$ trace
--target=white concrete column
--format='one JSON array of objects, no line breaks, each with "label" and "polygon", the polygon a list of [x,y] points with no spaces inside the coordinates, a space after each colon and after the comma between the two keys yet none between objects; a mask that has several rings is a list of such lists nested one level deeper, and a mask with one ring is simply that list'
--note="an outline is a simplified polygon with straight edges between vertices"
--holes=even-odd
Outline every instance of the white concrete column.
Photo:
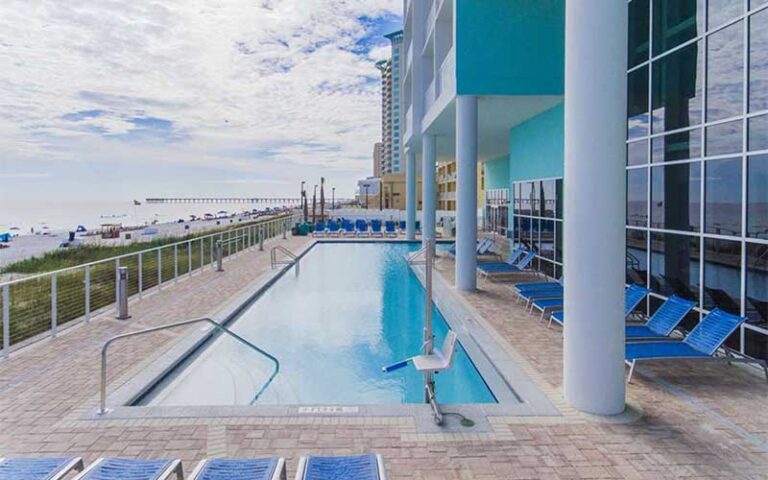
[{"label": "white concrete column", "polygon": [[477,220],[477,164],[478,158],[477,133],[477,96],[456,96],[456,158],[457,162],[456,223],[456,259],[455,266],[456,288],[460,290],[467,291],[476,289],[476,264]]},{"label": "white concrete column", "polygon": [[624,293],[625,269],[625,187],[626,127],[627,3],[598,0],[566,1],[565,69],[564,250],[565,273],[564,382],[565,398],[570,405],[585,412],[601,415],[616,415],[625,410],[624,358],[625,346]]},{"label": "white concrete column", "polygon": [[406,152],[406,236],[407,240],[415,240],[415,228],[417,204],[417,190],[416,186],[417,178],[416,160],[414,151],[409,148]]},{"label": "white concrete column", "polygon": [[422,169],[422,243],[426,246],[427,239],[435,239],[436,211],[436,162],[437,158],[436,149],[436,136],[427,134],[422,137],[423,148]]}]

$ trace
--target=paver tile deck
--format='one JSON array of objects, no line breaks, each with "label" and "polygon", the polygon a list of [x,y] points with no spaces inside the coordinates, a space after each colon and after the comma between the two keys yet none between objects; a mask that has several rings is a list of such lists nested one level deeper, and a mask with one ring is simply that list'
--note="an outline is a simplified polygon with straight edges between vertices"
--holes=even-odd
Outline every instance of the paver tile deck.
[{"label": "paver tile deck", "polygon": [[[131,304],[132,319],[119,322],[110,311],[48,340],[41,341],[0,362],[0,455],[83,455],[87,462],[101,456],[180,457],[188,473],[199,459],[209,456],[237,457],[275,455],[285,456],[292,476],[299,456],[309,454],[347,454],[374,451],[384,455],[390,478],[419,480],[568,479],[588,478],[657,479],[689,477],[768,479],[768,384],[765,379],[734,366],[679,362],[642,367],[628,389],[628,403],[641,414],[619,423],[570,412],[562,399],[562,335],[560,327],[548,328],[515,303],[508,282],[481,282],[478,291],[461,294],[520,360],[565,414],[561,417],[489,417],[492,432],[476,434],[419,434],[412,418],[311,416],[283,417],[209,417],[88,420],[84,417],[98,406],[99,351],[104,341],[112,335],[189,318],[211,315],[231,297],[247,289],[270,272],[269,244],[263,253],[254,248],[226,262],[223,275],[209,269]],[[110,351],[109,387],[112,391],[173,345],[194,326],[116,344]],[[454,264],[449,257],[440,260],[437,272],[452,284]],[[298,237],[275,241],[297,251],[312,239]]]}]

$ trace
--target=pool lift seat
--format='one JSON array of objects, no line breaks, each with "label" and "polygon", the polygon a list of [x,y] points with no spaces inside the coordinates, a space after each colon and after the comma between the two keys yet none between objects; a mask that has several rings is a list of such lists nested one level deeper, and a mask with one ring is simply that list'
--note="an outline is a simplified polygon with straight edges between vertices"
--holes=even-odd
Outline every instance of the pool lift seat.
[{"label": "pool lift seat", "polygon": [[430,354],[417,355],[388,366],[383,367],[383,372],[388,373],[406,366],[411,363],[415,369],[428,375],[429,380],[425,382],[425,398],[433,409],[434,417],[436,424],[441,425],[443,420],[443,415],[436,398],[435,385],[431,375],[442,371],[449,370],[452,366],[456,348],[457,335],[453,330],[449,330],[440,348],[435,350]]}]

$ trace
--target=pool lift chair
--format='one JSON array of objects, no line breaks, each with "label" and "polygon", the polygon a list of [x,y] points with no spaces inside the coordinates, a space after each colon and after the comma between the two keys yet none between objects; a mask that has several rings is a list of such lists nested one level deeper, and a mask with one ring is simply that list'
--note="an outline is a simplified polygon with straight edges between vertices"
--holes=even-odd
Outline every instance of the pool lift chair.
[{"label": "pool lift chair", "polygon": [[[425,403],[429,404],[433,411],[434,420],[437,425],[443,425],[443,414],[437,401],[434,379],[433,375],[451,368],[456,349],[457,335],[452,329],[448,331],[440,349],[434,349],[434,337],[432,329],[432,270],[434,266],[434,257],[435,239],[428,239],[425,247],[405,258],[410,265],[425,265],[425,316],[424,339],[422,346],[423,354],[410,357],[382,368],[385,374],[405,367],[410,364],[418,371],[424,373],[424,383]],[[418,260],[423,256],[425,260]]]}]

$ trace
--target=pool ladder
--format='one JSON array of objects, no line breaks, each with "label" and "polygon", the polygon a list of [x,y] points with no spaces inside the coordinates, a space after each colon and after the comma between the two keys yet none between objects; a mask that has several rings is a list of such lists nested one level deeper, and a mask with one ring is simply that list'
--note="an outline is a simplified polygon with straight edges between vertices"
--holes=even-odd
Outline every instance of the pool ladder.
[{"label": "pool ladder", "polygon": [[218,330],[229,335],[269,359],[274,365],[274,369],[271,375],[258,391],[250,403],[254,404],[256,401],[272,382],[279,372],[280,366],[279,360],[275,357],[229,329],[209,318],[198,318],[135,331],[111,337],[104,344],[101,351],[101,372],[100,395],[100,407],[98,411],[99,416],[108,413],[106,402],[107,364],[107,357],[108,347],[113,343],[118,340],[126,338],[198,323],[208,323]]},{"label": "pool ladder", "polygon": [[[272,269],[273,269],[280,265],[291,265],[298,262],[299,257],[285,247],[279,245],[272,248],[270,252],[271,256],[271,265]],[[281,252],[286,258],[280,259],[278,255]]]}]

